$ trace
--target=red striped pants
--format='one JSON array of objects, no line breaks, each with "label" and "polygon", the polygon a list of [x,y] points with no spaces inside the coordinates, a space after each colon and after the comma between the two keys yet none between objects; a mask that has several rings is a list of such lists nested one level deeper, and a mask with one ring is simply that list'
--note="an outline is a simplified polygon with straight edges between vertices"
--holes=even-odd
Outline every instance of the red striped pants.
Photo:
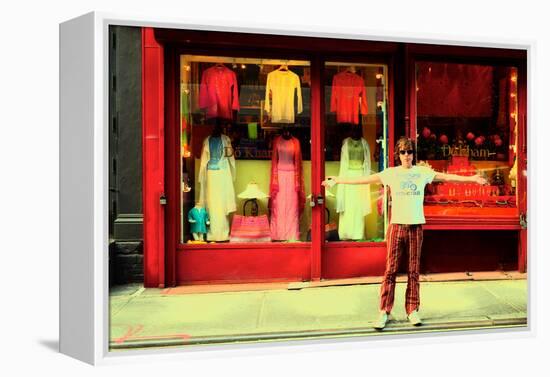
[{"label": "red striped pants", "polygon": [[423,238],[423,229],[422,225],[413,225],[391,224],[389,230],[387,246],[386,268],[380,294],[380,309],[390,313],[393,307],[396,279],[401,251],[404,247],[407,251],[408,255],[408,276],[406,294],[405,307],[407,315],[418,309],[420,302],[419,291],[420,287],[419,280],[419,270],[421,249]]}]

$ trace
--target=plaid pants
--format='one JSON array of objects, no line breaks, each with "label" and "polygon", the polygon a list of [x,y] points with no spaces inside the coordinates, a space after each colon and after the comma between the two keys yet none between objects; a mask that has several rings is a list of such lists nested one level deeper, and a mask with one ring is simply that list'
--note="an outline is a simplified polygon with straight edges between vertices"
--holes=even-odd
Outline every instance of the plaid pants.
[{"label": "plaid pants", "polygon": [[407,315],[418,309],[420,303],[419,290],[420,286],[419,281],[419,270],[421,249],[423,238],[423,229],[422,225],[414,225],[390,224],[387,246],[386,268],[380,294],[380,309],[390,313],[393,307],[396,278],[402,248],[406,248],[408,255],[408,277],[406,295],[405,307]]}]

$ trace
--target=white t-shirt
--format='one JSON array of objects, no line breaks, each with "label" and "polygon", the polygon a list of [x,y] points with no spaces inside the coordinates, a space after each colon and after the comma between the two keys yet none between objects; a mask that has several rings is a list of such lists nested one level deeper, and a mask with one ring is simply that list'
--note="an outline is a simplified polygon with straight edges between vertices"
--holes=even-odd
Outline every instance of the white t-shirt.
[{"label": "white t-shirt", "polygon": [[426,185],[432,182],[435,176],[436,172],[428,167],[420,166],[414,166],[409,169],[400,166],[388,168],[378,174],[383,184],[390,187],[391,191],[392,203],[391,224],[424,224],[425,220],[423,208],[424,194],[424,189]]}]

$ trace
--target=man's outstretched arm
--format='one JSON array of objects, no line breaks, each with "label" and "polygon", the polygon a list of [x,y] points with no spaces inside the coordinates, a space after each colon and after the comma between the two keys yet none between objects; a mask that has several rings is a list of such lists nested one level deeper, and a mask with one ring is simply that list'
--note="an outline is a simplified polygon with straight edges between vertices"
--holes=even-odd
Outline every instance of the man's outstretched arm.
[{"label": "man's outstretched arm", "polygon": [[462,176],[454,174],[448,174],[444,173],[436,172],[434,179],[434,181],[452,182],[463,183],[476,183],[482,185],[487,184],[487,180],[479,175],[469,176]]},{"label": "man's outstretched arm", "polygon": [[328,176],[322,183],[322,185],[329,188],[337,184],[381,184],[382,182],[380,178],[379,174],[373,174],[369,176],[360,177],[356,178],[348,178],[333,176]]}]

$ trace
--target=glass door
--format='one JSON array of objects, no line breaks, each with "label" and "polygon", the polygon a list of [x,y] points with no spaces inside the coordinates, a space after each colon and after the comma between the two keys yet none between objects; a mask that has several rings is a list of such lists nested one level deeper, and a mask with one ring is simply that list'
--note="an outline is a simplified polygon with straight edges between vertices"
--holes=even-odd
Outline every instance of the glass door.
[{"label": "glass door", "polygon": [[[387,113],[387,65],[351,62],[325,62],[325,95],[325,175],[355,178],[369,175],[382,171],[387,165],[388,118]],[[339,185],[325,191],[327,232],[326,238],[327,242],[384,242],[387,218],[384,187],[380,185]]]},{"label": "glass door", "polygon": [[[384,170],[388,165],[389,135],[388,66],[384,64],[352,61],[327,61],[324,65],[324,80],[323,84],[325,103],[324,120],[324,166],[325,176],[336,176],[352,178],[367,176]],[[325,241],[322,254],[322,277],[326,279],[360,278],[368,276],[378,276],[383,274],[385,263],[385,241],[388,218],[385,188],[380,185],[338,185],[325,191],[326,202],[325,215]]]}]

